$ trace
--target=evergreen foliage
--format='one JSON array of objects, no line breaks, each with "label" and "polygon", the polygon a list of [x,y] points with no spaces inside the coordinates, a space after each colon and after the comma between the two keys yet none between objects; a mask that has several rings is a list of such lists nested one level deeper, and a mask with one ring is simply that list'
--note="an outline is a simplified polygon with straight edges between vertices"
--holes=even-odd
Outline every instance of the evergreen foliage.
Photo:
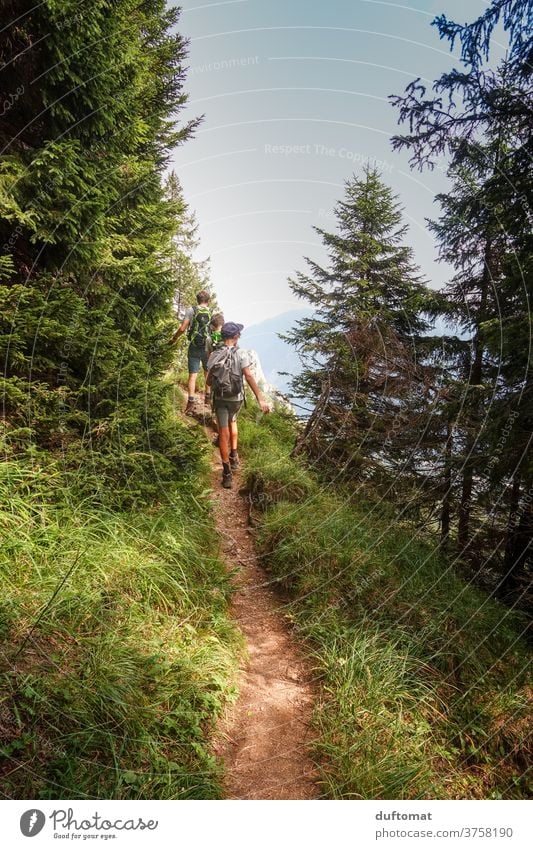
[{"label": "evergreen foliage", "polygon": [[345,197],[335,208],[339,231],[331,234],[317,228],[328,251],[330,265],[326,268],[307,258],[310,274],[299,273],[290,282],[293,292],[314,307],[314,316],[302,319],[287,337],[303,357],[304,370],[293,382],[294,392],[315,405],[299,444],[313,457],[326,457],[333,462],[336,471],[363,468],[366,475],[395,466],[397,423],[406,418],[410,409],[415,407],[425,376],[417,360],[423,332],[428,326],[423,314],[435,309],[434,297],[425,285],[414,263],[412,251],[404,242],[406,230],[397,200],[375,170],[367,168],[361,178],[354,177],[346,183]]},{"label": "evergreen foliage", "polygon": [[[174,283],[173,311],[174,329],[180,324],[188,307],[197,305],[196,295],[200,290],[211,290],[209,259],[198,259],[200,240],[198,234],[199,227],[194,213],[186,203],[180,181],[176,173],[172,170],[165,183],[166,198],[179,206],[180,214],[177,228],[171,240],[171,272]],[[187,371],[187,336],[181,343],[174,347],[173,357],[174,375],[185,375]],[[210,308],[216,312],[216,298],[211,291]]]},{"label": "evergreen foliage", "polygon": [[[442,546],[473,566],[472,574],[524,604],[530,582],[533,523],[531,427],[533,420],[533,384],[531,380],[531,234],[533,126],[531,3],[494,1],[474,23],[460,26],[442,16],[433,21],[443,38],[461,43],[464,69],[445,73],[435,81],[431,98],[417,79],[409,85],[404,96],[392,98],[408,131],[393,138],[393,147],[411,151],[413,167],[432,167],[446,155],[450,189],[438,196],[442,214],[428,225],[436,237],[440,259],[454,266],[455,274],[440,294],[428,291],[418,277],[392,196],[371,172],[349,182],[346,197],[337,207],[338,234],[320,232],[330,254],[327,270],[310,261],[310,274],[298,274],[291,287],[314,308],[313,317],[303,320],[289,337],[303,356],[305,369],[294,385],[299,394],[311,401],[314,407],[296,446],[321,462],[319,468],[388,486],[380,491],[401,499],[409,515],[433,533],[440,527]],[[508,57],[496,68],[486,68],[492,34],[499,20],[510,35]],[[422,336],[437,316],[446,328],[441,336]]]},{"label": "evergreen foliage", "polygon": [[173,202],[178,204],[181,210],[179,226],[172,240],[172,249],[171,266],[174,279],[174,307],[177,319],[181,319],[186,307],[195,304],[197,291],[209,289],[209,260],[197,260],[197,252],[201,242],[198,236],[198,225],[195,214],[185,201],[182,187],[176,172],[172,170],[166,182],[166,189],[167,197]]},{"label": "evergreen foliage", "polygon": [[213,723],[235,691],[233,685],[239,643],[226,611],[230,588],[217,548],[205,494],[209,481],[205,440],[175,417],[167,371],[172,355],[168,340],[175,323],[173,304],[176,292],[191,294],[200,273],[186,254],[194,240],[194,225],[175,174],[162,184],[171,149],[188,138],[198,121],[180,125],[187,46],[175,29],[179,14],[162,0],[118,0],[15,2],[2,3],[0,99],[5,108],[0,127],[0,336],[2,379],[0,493],[3,542],[0,569],[4,590],[0,610],[0,670],[2,693],[0,766],[5,795],[21,798],[219,798],[220,767],[209,748]]},{"label": "evergreen foliage", "polygon": [[179,11],[167,9],[163,0],[78,3],[47,0],[39,4],[7,2],[3,7],[9,24],[0,34],[3,98],[21,89],[2,123],[0,172],[1,318],[2,391],[5,438],[11,450],[34,446],[63,450],[67,467],[89,452],[100,469],[124,483],[139,465],[155,463],[164,477],[167,459],[156,455],[159,449],[185,460],[187,451],[180,452],[180,434],[166,432],[164,423],[167,389],[160,378],[170,362],[169,335],[175,284],[172,240],[183,212],[183,200],[166,196],[160,180],[172,147],[189,137],[197,121],[178,126],[177,119],[186,99],[183,91],[186,45],[175,29]]},{"label": "evergreen foliage", "polygon": [[[452,487],[455,491],[459,553],[476,551],[479,565],[496,566],[503,590],[523,594],[530,583],[533,531],[531,425],[533,421],[533,384],[531,380],[531,328],[530,303],[533,292],[531,270],[533,242],[531,237],[533,125],[531,119],[533,112],[533,8],[529,0],[493,0],[484,13],[471,24],[459,25],[441,15],[433,23],[452,48],[459,38],[464,69],[447,72],[434,82],[432,99],[418,80],[410,84],[404,96],[392,98],[399,109],[400,123],[408,123],[409,132],[393,138],[394,148],[411,150],[413,166],[433,167],[439,155],[448,155],[452,189],[438,198],[443,212],[439,220],[430,224],[436,235],[441,257],[456,267],[456,275],[445,290],[456,320],[471,336],[471,343],[452,369],[453,382],[452,403],[440,409],[448,423],[448,480],[445,485],[443,535],[448,537]],[[500,22],[509,35],[508,56],[497,68],[487,67],[493,31]]]}]

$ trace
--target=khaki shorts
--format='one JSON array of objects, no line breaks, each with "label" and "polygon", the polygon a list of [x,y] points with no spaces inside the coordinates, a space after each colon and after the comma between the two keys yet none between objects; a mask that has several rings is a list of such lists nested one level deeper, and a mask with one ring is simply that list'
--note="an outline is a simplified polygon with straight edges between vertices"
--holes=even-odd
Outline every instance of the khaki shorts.
[{"label": "khaki shorts", "polygon": [[232,401],[219,399],[215,399],[214,404],[214,411],[220,428],[221,427],[228,427],[230,422],[234,422],[242,405],[242,401]]}]

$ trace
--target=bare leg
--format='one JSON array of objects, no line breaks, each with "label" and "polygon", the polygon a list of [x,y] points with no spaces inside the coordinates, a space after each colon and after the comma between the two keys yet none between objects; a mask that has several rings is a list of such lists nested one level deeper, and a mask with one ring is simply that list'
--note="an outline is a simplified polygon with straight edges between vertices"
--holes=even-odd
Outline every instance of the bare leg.
[{"label": "bare leg", "polygon": [[221,458],[223,464],[229,464],[229,448],[230,434],[229,427],[219,427],[219,446]]},{"label": "bare leg", "polygon": [[235,420],[230,422],[229,429],[231,449],[233,451],[237,451],[238,441],[238,430],[237,421]]},{"label": "bare leg", "polygon": [[192,398],[195,394],[196,389],[196,385],[197,373],[190,373],[188,381],[188,392],[189,398]]}]

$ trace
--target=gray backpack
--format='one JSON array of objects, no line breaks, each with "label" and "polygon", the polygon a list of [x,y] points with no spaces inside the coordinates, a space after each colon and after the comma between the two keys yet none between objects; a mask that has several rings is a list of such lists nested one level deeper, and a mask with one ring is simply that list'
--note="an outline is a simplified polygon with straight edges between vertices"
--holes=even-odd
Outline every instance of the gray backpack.
[{"label": "gray backpack", "polygon": [[216,399],[222,399],[234,398],[243,393],[243,374],[238,349],[233,346],[226,346],[213,352],[209,372],[212,378],[213,396]]}]

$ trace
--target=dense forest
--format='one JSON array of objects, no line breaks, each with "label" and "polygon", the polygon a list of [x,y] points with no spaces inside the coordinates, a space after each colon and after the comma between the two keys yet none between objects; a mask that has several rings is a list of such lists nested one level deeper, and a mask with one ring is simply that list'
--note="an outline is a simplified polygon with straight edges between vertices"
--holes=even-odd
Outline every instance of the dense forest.
[{"label": "dense forest", "polygon": [[[315,702],[308,745],[317,770],[317,798],[526,798],[531,791],[527,768],[532,753],[527,631],[531,602],[533,499],[531,341],[533,154],[533,48],[531,0],[493,0],[479,19],[461,26],[441,15],[434,23],[451,50],[460,47],[461,70],[443,73],[429,92],[418,78],[390,100],[400,125],[392,148],[409,151],[413,169],[444,168],[449,179],[435,219],[428,222],[439,257],[455,270],[446,286],[438,291],[418,268],[399,200],[375,167],[348,176],[335,211],[336,228],[318,230],[328,259],[291,276],[292,291],[313,309],[288,335],[304,365],[292,388],[312,409],[304,422],[282,405],[261,421],[251,406],[242,415],[242,489],[233,496],[244,500],[257,555],[270,585],[280,592],[291,638],[313,666]],[[0,48],[0,331],[2,367],[0,549],[0,773],[3,798],[224,799],[224,764],[212,742],[221,717],[238,697],[244,638],[230,608],[238,556],[228,569],[215,525],[211,446],[203,428],[183,415],[179,382],[185,359],[168,344],[178,319],[199,289],[210,288],[209,260],[201,261],[196,218],[171,163],[171,152],[193,136],[203,116],[185,120],[187,46],[178,12],[162,0],[43,0],[4,0]],[[510,43],[505,61],[493,68],[489,53],[495,32],[504,32]]]},{"label": "dense forest", "polygon": [[[185,46],[180,36],[170,33],[178,15],[162,3],[98,2],[80,11],[76,3],[44,3],[37,7],[18,2],[3,4],[6,18],[18,23],[2,30],[3,102],[7,104],[1,127],[2,163],[2,289],[3,427],[7,450],[58,449],[67,468],[78,468],[86,452],[86,464],[112,481],[115,494],[135,490],[134,477],[142,478],[146,463],[164,477],[172,459],[186,464],[180,433],[166,433],[164,407],[167,390],[160,380],[172,357],[166,343],[173,318],[172,304],[182,286],[189,296],[197,283],[198,269],[189,261],[195,229],[174,174],[164,186],[162,179],[171,149],[189,137],[197,122],[179,126],[177,119],[186,99],[183,93]],[[9,92],[22,92],[10,102]]]}]

